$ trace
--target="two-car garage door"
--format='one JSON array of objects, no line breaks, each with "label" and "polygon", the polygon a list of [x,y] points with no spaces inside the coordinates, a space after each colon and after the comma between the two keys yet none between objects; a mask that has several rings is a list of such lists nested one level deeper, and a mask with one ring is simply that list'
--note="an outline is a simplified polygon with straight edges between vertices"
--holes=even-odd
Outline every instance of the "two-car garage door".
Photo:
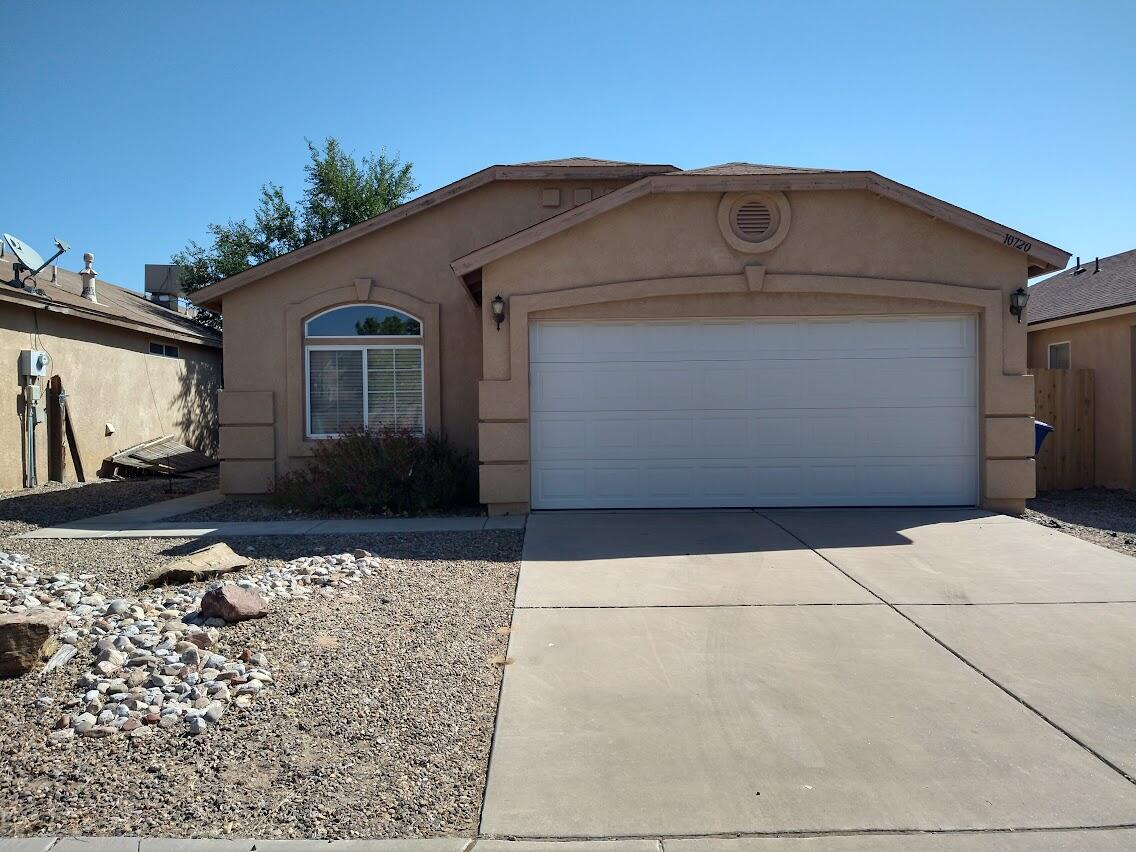
[{"label": "two-car garage door", "polygon": [[974,505],[977,497],[977,386],[975,323],[971,317],[881,317],[533,323],[530,337],[532,504],[534,509],[769,506]]}]

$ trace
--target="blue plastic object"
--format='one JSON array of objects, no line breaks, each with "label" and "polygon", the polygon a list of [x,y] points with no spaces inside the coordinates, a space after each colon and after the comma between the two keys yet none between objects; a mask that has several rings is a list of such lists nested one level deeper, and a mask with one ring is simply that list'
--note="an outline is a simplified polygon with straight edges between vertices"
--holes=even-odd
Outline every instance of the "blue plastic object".
[{"label": "blue plastic object", "polygon": [[1040,420],[1035,420],[1035,458],[1040,452],[1043,444],[1047,436],[1054,431],[1054,427]]}]

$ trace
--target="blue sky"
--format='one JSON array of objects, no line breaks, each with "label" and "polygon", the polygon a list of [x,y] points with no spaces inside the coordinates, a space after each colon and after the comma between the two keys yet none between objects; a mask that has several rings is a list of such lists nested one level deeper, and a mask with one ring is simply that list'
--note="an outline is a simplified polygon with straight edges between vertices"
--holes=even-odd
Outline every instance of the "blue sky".
[{"label": "blue sky", "polygon": [[204,239],[207,223],[250,215],[261,183],[273,179],[294,197],[302,186],[305,139],[335,135],[356,154],[386,148],[412,160],[424,192],[492,164],[575,155],[699,166],[733,160],[840,168],[869,168],[1087,257],[1136,248],[1136,3],[1119,2],[668,2],[482,3],[276,2],[94,3],[4,0],[0,7],[5,35],[0,230],[17,234],[46,255],[56,234],[74,246],[62,265],[78,269],[83,251],[92,250],[102,279],[140,288],[145,262],[164,262],[190,239]]}]

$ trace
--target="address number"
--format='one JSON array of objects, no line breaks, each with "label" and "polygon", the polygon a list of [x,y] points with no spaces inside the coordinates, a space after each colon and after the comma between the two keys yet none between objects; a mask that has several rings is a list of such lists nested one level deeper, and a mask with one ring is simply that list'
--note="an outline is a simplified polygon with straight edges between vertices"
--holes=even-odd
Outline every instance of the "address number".
[{"label": "address number", "polygon": [[1004,244],[1011,247],[1024,252],[1029,252],[1032,247],[1032,243],[1016,236],[1012,234],[1006,234],[1004,238]]}]

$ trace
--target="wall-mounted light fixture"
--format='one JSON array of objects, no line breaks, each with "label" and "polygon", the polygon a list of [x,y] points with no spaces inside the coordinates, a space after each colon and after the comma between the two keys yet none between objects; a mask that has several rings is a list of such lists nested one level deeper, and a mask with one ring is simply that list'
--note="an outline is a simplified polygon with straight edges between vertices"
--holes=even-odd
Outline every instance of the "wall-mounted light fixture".
[{"label": "wall-mounted light fixture", "polygon": [[498,332],[502,323],[505,319],[505,301],[501,295],[497,295],[491,302],[492,317],[495,322]]},{"label": "wall-mounted light fixture", "polygon": [[1021,319],[1029,299],[1029,292],[1024,288],[1019,288],[1010,294],[1010,303],[1009,307],[1010,313],[1017,318],[1018,323],[1021,323]]}]

